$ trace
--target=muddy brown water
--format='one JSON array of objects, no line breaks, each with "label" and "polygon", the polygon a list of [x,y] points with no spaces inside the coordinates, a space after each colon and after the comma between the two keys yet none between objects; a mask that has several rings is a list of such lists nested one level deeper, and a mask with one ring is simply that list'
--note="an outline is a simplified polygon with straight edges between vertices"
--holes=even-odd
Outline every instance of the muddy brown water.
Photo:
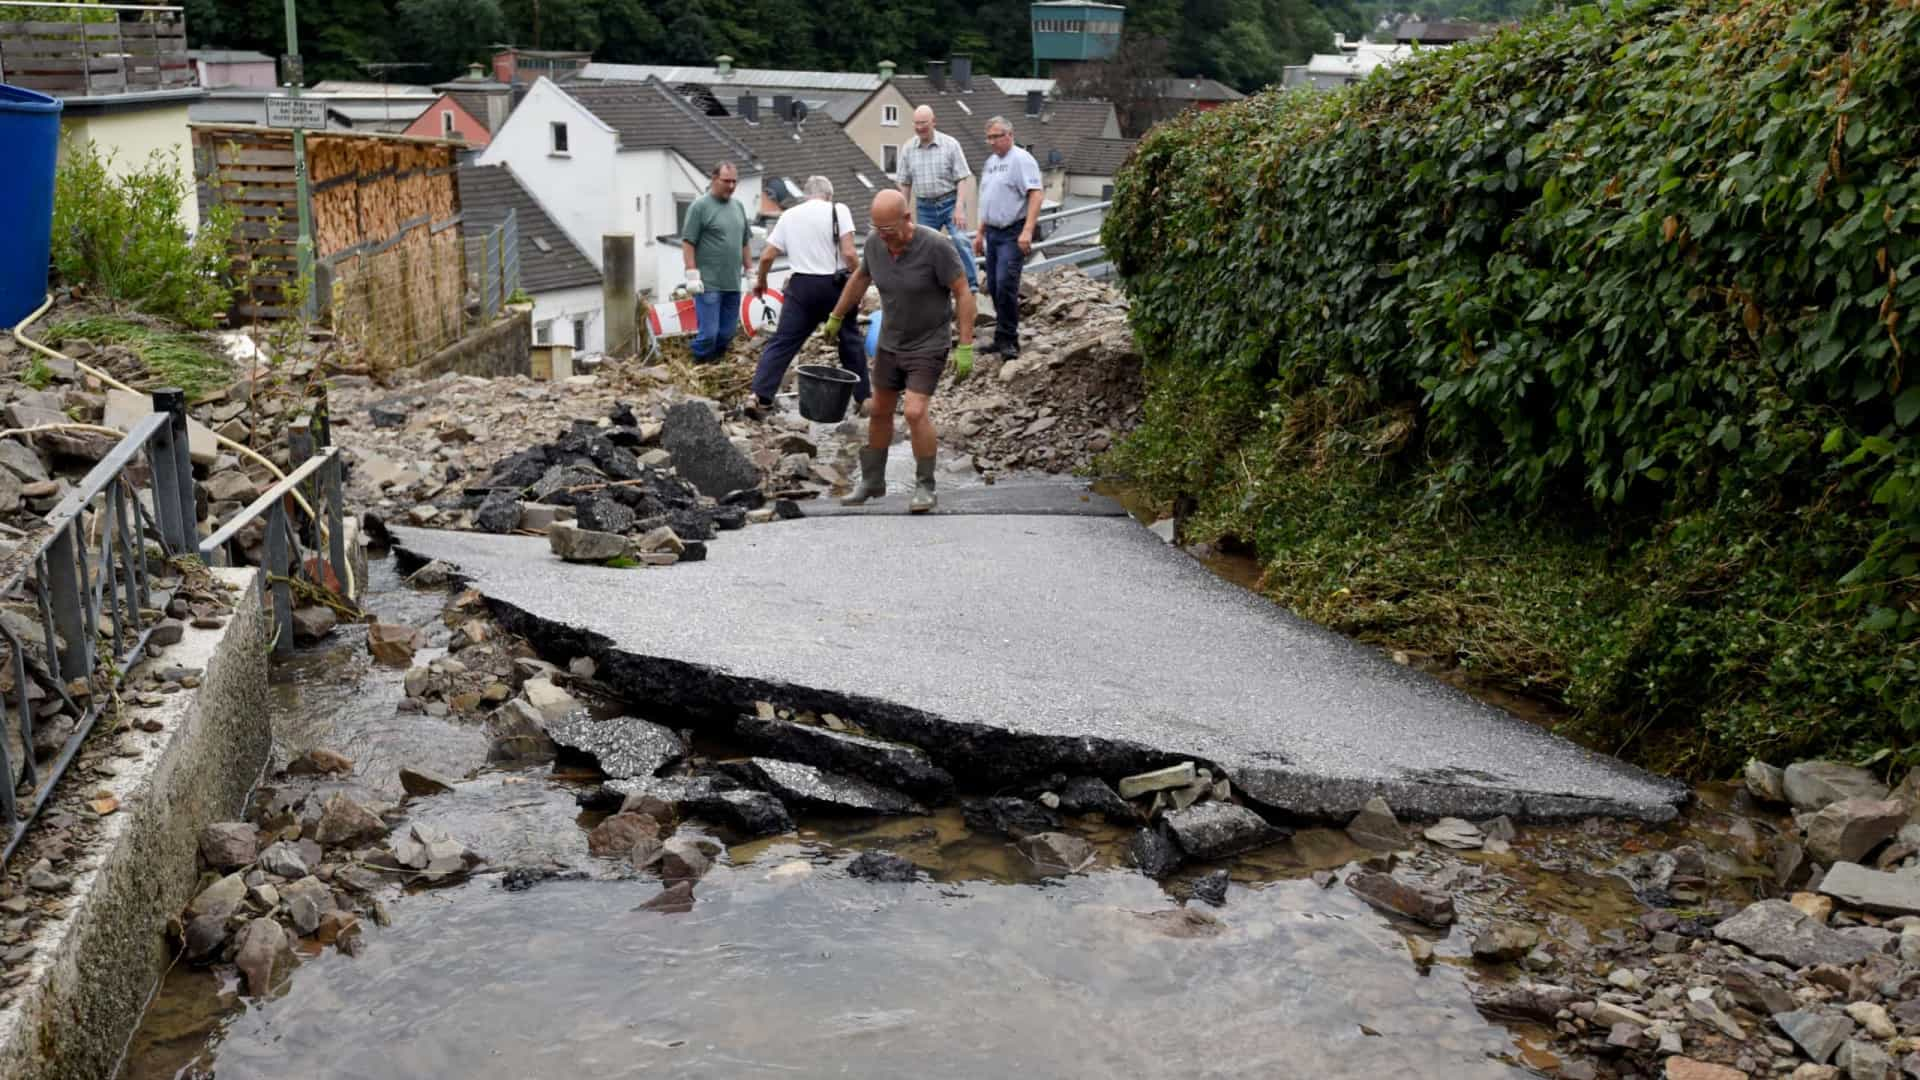
[{"label": "muddy brown water", "polygon": [[[485,770],[486,740],[469,724],[396,713],[402,672],[370,665],[359,629],[278,667],[274,721],[278,760],[320,744],[354,756],[361,780],[382,789],[403,763],[474,777],[449,794],[408,802],[411,819],[445,828],[499,867],[530,864],[586,874],[512,893],[487,873],[457,885],[387,895],[391,926],[366,926],[362,956],[313,948],[275,996],[243,1000],[231,974],[175,967],[163,981],[130,1047],[121,1078],[368,1077],[885,1076],[969,1077],[1017,1071],[1036,1076],[1519,1076],[1553,1065],[1542,1033],[1490,1024],[1472,1006],[1468,932],[1429,935],[1440,961],[1421,971],[1409,955],[1405,928],[1369,909],[1343,887],[1321,888],[1309,875],[1368,857],[1338,830],[1316,829],[1226,864],[1235,882],[1214,936],[1174,936],[1151,913],[1175,910],[1186,883],[1212,866],[1192,867],[1165,887],[1125,868],[1123,829],[1075,822],[1100,853],[1092,871],[1066,878],[1043,878],[1002,838],[969,832],[956,808],[896,820],[803,819],[796,834],[729,846],[684,915],[636,911],[661,885],[586,851],[587,832],[599,819],[574,803],[582,778],[543,767]],[[1619,840],[1598,827],[1530,830],[1511,856],[1474,856],[1473,873],[1504,885],[1490,893],[1602,932],[1631,920],[1639,905],[1619,880],[1579,872],[1560,850]],[[408,591],[385,560],[372,564],[369,606],[385,619],[432,627],[430,645],[444,646],[440,594]],[[861,850],[892,850],[930,871],[920,884],[880,884],[849,878],[845,865]]]}]

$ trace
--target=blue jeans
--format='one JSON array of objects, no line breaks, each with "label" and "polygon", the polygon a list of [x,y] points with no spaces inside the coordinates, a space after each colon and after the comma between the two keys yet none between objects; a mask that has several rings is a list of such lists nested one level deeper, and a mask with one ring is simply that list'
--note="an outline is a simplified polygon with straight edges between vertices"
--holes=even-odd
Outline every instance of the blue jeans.
[{"label": "blue jeans", "polygon": [[[842,292],[831,276],[795,273],[788,280],[777,327],[762,351],[752,383],[752,393],[764,401],[773,399],[793,358],[804,343],[830,315]],[[855,312],[844,320],[837,339],[840,364],[859,378],[854,396],[856,401],[866,401],[870,391],[864,344]]]},{"label": "blue jeans", "polygon": [[693,359],[697,362],[706,362],[724,355],[737,329],[741,304],[741,293],[737,291],[728,292],[709,290],[694,297],[698,328],[691,346]]},{"label": "blue jeans", "polygon": [[960,257],[970,290],[977,287],[978,278],[970,240],[964,237],[952,222],[956,200],[954,192],[935,199],[915,199],[916,222],[921,225],[940,230],[949,234]]},{"label": "blue jeans", "polygon": [[1018,353],[1019,288],[1024,259],[1017,242],[1025,223],[1018,223],[1007,227],[984,226],[984,236],[986,289],[993,302],[995,319],[993,344],[998,351]]}]

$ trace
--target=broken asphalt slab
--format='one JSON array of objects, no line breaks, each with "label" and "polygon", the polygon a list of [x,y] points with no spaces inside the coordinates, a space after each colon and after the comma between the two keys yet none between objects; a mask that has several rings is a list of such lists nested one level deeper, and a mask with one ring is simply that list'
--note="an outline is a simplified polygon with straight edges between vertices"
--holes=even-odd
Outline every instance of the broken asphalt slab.
[{"label": "broken asphalt slab", "polygon": [[969,781],[1009,782],[1053,771],[1115,777],[1191,759],[1209,763],[1249,797],[1274,808],[1315,817],[1344,819],[1378,793],[1403,817],[1508,815],[1537,820],[1607,814],[1665,821],[1687,795],[1684,787],[1568,742],[1226,583],[1128,518],[965,514],[922,519],[890,514],[792,520],[731,535],[709,561],[650,571],[562,564],[540,539],[396,528],[397,545],[411,558],[445,560],[486,597],[508,627],[550,650],[594,654],[603,679],[626,696],[727,723],[761,699],[850,717],[869,733],[922,746],[941,766]]}]

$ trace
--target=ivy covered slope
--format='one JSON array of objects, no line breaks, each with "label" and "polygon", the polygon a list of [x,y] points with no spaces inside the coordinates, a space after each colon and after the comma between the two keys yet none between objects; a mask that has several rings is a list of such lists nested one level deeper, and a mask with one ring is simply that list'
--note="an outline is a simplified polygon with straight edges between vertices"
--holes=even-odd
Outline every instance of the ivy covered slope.
[{"label": "ivy covered slope", "polygon": [[1126,282],[1152,388],[1147,421],[1114,461],[1156,494],[1197,496],[1199,534],[1250,538],[1268,562],[1268,590],[1309,617],[1567,704],[1577,729],[1598,745],[1684,772],[1712,774],[1750,753],[1777,758],[1816,752],[1914,758],[1920,716],[1920,245],[1920,4],[1914,0],[1668,0],[1550,17],[1468,50],[1430,53],[1338,94],[1274,92],[1155,129],[1122,175],[1104,237]]}]

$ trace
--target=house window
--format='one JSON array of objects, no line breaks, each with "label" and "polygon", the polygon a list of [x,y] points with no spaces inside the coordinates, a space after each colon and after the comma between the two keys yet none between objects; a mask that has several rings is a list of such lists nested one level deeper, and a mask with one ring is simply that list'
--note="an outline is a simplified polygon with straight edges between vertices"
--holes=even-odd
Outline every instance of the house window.
[{"label": "house window", "polygon": [[534,344],[538,346],[548,346],[552,344],[552,336],[553,324],[551,320],[537,322],[534,329]]},{"label": "house window", "polygon": [[1115,191],[1115,185],[1111,184],[1103,184],[1101,192],[1101,201],[1112,201]]},{"label": "house window", "polygon": [[881,122],[883,126],[898,126],[900,122],[898,105],[883,105]]},{"label": "house window", "polygon": [[551,154],[564,156],[569,154],[568,128],[566,123],[553,121],[550,125],[551,133]]},{"label": "house window", "polygon": [[685,228],[684,223],[688,212],[695,201],[693,197],[676,195],[675,200],[675,227],[674,231],[676,235],[684,234]]},{"label": "house window", "polygon": [[449,109],[440,113],[441,123],[441,127],[443,135],[452,135],[455,131],[455,118],[451,110]]},{"label": "house window", "polygon": [[883,170],[891,176],[897,174],[899,167],[899,147],[895,145],[886,145],[882,146],[883,154]]},{"label": "house window", "polygon": [[587,330],[587,319],[583,317],[578,317],[573,320],[573,345],[576,350],[584,350]]}]

